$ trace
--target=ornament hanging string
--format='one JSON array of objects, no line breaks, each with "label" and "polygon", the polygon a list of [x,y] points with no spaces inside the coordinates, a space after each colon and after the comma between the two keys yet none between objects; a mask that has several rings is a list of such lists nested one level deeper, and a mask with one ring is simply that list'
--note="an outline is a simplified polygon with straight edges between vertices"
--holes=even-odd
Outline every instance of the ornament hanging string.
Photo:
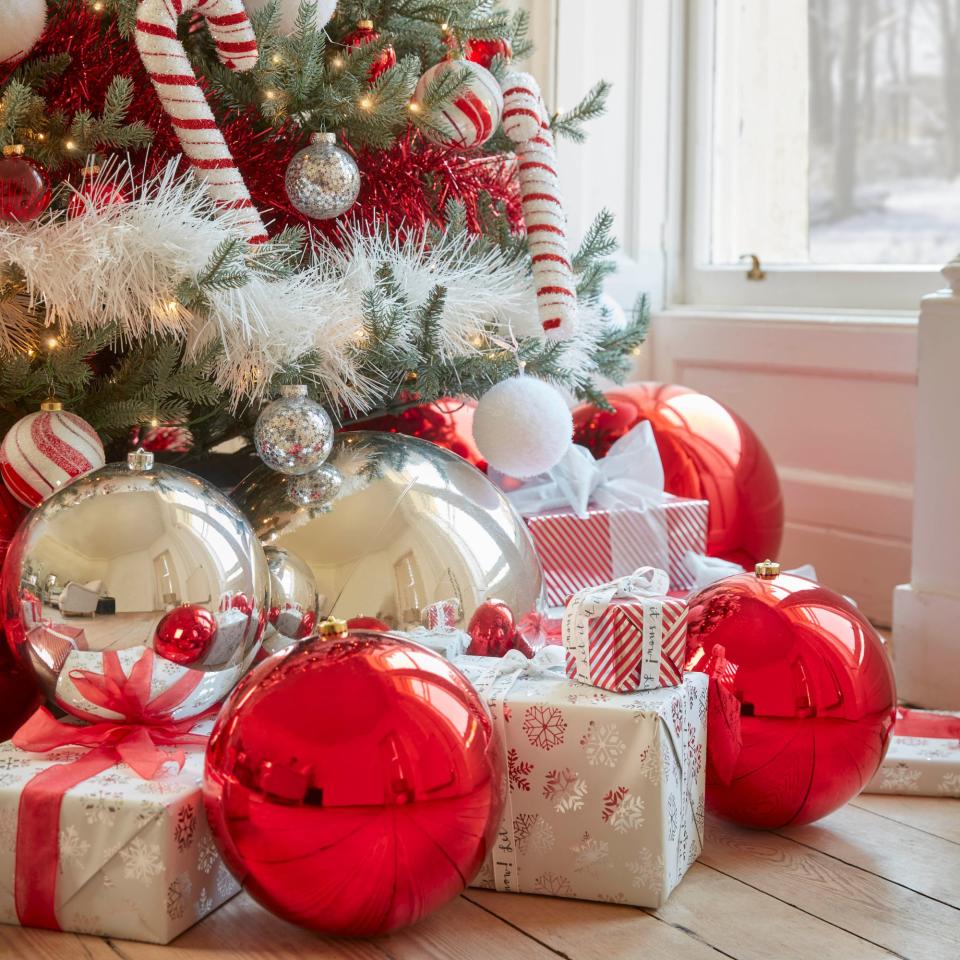
[{"label": "ornament hanging string", "polygon": [[210,194],[220,208],[240,211],[239,226],[253,245],[268,240],[266,228],[253,203],[246,185],[203,92],[177,33],[177,20],[183,12],[196,11],[203,17],[214,40],[219,58],[226,67],[236,71],[249,70],[257,64],[258,55],[255,36],[241,0],[141,0],[137,10],[136,45],[160,100],[194,169],[205,181]]}]

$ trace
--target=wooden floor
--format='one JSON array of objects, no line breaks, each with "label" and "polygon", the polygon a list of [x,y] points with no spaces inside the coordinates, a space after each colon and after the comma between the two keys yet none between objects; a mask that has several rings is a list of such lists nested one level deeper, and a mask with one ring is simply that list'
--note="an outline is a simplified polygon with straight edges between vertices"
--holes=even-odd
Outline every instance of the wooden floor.
[{"label": "wooden floor", "polygon": [[0,957],[7,960],[165,960],[352,958],[363,960],[434,958],[612,960],[716,960],[722,956],[748,960],[870,960],[886,957],[946,960],[960,959],[960,800],[864,796],[819,824],[772,833],[741,830],[716,821],[708,822],[706,849],[664,908],[653,912],[604,904],[471,890],[414,928],[376,941],[334,941],[302,931],[272,917],[242,894],[166,947],[0,926]]}]

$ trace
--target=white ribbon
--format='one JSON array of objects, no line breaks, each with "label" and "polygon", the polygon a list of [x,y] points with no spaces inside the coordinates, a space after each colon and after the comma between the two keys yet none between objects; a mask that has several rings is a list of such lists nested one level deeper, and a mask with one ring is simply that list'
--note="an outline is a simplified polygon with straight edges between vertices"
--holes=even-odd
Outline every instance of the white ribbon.
[{"label": "white ribbon", "polygon": [[664,474],[661,460],[650,422],[643,421],[614,443],[603,459],[597,461],[585,446],[572,445],[561,461],[548,472],[521,484],[492,470],[490,474],[505,491],[508,498],[521,515],[526,516],[554,509],[571,509],[581,518],[588,516],[588,506],[602,509],[643,508],[661,503],[664,499]]},{"label": "white ribbon", "polygon": [[659,685],[663,629],[663,598],[669,590],[669,575],[663,570],[652,567],[642,567],[629,576],[622,577],[597,587],[586,587],[572,597],[565,608],[562,621],[563,645],[574,659],[576,680],[595,686],[591,660],[590,627],[591,621],[605,612],[616,598],[637,598],[643,601],[644,614],[643,618],[644,632],[640,678],[640,689],[650,689]]}]

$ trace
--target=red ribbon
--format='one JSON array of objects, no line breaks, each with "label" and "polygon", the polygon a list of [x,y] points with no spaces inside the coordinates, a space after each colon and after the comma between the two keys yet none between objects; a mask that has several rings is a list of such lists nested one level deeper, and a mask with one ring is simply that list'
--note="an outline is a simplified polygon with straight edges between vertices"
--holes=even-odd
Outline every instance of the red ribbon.
[{"label": "red ribbon", "polygon": [[201,715],[174,721],[172,713],[198,685],[203,675],[193,670],[151,700],[150,691],[155,656],[149,648],[125,675],[116,652],[102,653],[103,674],[78,669],[69,675],[79,693],[90,702],[121,715],[118,720],[97,720],[84,726],[58,720],[45,708],[39,708],[11,739],[18,749],[41,754],[66,746],[86,747],[89,751],[72,761],[50,766],[29,780],[21,794],[18,812],[15,881],[15,902],[20,925],[60,930],[55,909],[56,882],[59,871],[59,841],[61,805],[67,790],[123,761],[141,778],[152,781],[168,761],[176,763],[179,771],[187,758],[183,746],[204,746],[208,737],[190,732],[202,718],[214,714],[216,706]]},{"label": "red ribbon", "polygon": [[915,710],[904,708],[898,708],[893,732],[894,736],[922,738],[960,740],[960,717],[952,715],[920,710]]}]

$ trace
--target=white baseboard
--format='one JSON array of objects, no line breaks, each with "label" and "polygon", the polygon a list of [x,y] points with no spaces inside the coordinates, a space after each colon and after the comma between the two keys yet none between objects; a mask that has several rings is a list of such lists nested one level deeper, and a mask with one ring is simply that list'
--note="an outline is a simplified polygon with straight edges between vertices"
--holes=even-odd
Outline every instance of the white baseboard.
[{"label": "white baseboard", "polygon": [[907,703],[930,709],[960,710],[960,597],[917,591],[909,584],[900,584],[894,592],[893,621],[893,652],[899,697]]}]

